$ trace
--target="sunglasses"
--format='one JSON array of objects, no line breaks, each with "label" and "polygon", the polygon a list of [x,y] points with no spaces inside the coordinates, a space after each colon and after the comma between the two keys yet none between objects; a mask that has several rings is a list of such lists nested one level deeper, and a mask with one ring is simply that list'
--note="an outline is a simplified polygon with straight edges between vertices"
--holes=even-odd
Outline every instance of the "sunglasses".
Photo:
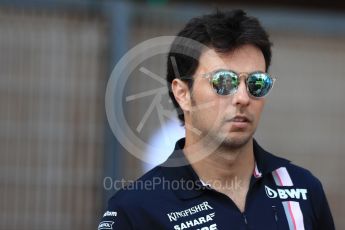
[{"label": "sunglasses", "polygon": [[245,77],[246,88],[248,93],[255,98],[260,98],[265,97],[269,93],[273,86],[274,82],[276,79],[271,77],[268,73],[258,71],[250,73],[237,73],[231,70],[224,70],[216,70],[209,73],[202,74],[202,77],[208,78],[211,85],[215,92],[219,95],[232,95],[237,92],[241,77]]}]

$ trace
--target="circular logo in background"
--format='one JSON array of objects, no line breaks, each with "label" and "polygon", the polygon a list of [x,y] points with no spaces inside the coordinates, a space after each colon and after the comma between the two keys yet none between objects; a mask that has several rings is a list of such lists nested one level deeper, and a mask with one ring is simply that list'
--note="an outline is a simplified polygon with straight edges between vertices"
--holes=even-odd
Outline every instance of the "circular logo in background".
[{"label": "circular logo in background", "polygon": [[[149,144],[141,138],[139,134],[142,130],[149,117],[155,110],[158,114],[160,126],[163,127],[162,115],[171,119],[177,119],[176,113],[165,110],[161,103],[162,98],[168,94],[169,90],[168,83],[164,76],[160,76],[142,64],[147,60],[158,55],[167,55],[173,42],[176,48],[173,52],[189,56],[197,60],[199,59],[198,54],[210,51],[211,55],[212,50],[200,43],[191,39],[173,36],[163,36],[147,40],[139,44],[126,53],[116,65],[111,74],[106,88],[105,103],[107,118],[112,131],[122,146],[131,154],[148,163],[144,153],[152,151],[157,152],[162,151],[156,147]],[[128,123],[122,102],[127,103],[131,101],[139,99],[149,95],[153,97],[152,101],[134,129]],[[138,70],[143,74],[158,82],[160,86],[156,88],[129,95],[125,94],[126,84],[131,76],[133,76],[133,72]],[[213,147],[211,142],[206,152],[193,154],[188,163],[182,154],[177,154],[175,158],[169,158],[164,164],[164,166],[171,167],[175,167],[180,166],[200,160],[205,157],[219,146],[215,143]],[[208,137],[208,134],[202,134],[201,131],[193,127],[186,126],[185,128],[190,130],[198,135],[204,136],[201,140]],[[171,60],[174,70],[175,76],[179,76],[178,67],[173,57]],[[188,146],[188,152],[197,152],[196,144]],[[212,104],[204,104],[193,110],[201,110],[212,106]]]}]

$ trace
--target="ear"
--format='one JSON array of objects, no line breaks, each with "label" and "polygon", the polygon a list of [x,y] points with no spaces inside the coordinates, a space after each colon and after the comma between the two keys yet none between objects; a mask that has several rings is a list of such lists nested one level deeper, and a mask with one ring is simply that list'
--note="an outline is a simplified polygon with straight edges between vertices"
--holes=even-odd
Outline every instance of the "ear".
[{"label": "ear", "polygon": [[178,103],[183,111],[189,111],[191,110],[191,106],[190,91],[187,83],[182,81],[182,80],[175,78],[172,82],[171,87],[175,98]]}]

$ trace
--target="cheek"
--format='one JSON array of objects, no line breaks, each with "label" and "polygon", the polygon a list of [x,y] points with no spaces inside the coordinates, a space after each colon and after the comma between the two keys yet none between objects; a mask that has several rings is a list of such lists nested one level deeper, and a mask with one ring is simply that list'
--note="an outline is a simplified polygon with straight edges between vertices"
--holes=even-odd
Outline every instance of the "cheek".
[{"label": "cheek", "polygon": [[256,117],[260,118],[262,112],[264,108],[265,102],[263,98],[262,100],[258,101],[255,103],[254,104],[253,109],[254,109],[253,113],[254,113]]},{"label": "cheek", "polygon": [[199,124],[201,125],[205,125],[214,124],[215,120],[219,120],[220,116],[222,113],[222,104],[218,97],[215,93],[210,87],[209,85],[198,85],[198,89],[194,88],[193,90],[192,97],[192,111],[194,119],[196,119],[200,122],[205,124]]},{"label": "cheek", "polygon": [[198,106],[200,106],[200,108],[208,110],[209,109],[213,109],[213,110],[217,108],[219,104],[216,93],[213,90],[211,86],[207,80],[205,79],[199,79],[197,80],[196,80],[193,86],[192,95],[193,100],[194,98],[194,103]]}]

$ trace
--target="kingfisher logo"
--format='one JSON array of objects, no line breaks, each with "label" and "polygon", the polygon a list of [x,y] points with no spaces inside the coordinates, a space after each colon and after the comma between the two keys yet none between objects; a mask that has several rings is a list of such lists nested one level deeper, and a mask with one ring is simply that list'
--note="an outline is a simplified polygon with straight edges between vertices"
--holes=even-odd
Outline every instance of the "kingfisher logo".
[{"label": "kingfisher logo", "polygon": [[300,199],[307,200],[307,189],[298,189],[300,188],[292,189],[278,189],[274,190],[267,186],[265,186],[265,190],[268,197],[273,199],[278,197],[281,199],[290,199],[288,198],[295,199]]}]

